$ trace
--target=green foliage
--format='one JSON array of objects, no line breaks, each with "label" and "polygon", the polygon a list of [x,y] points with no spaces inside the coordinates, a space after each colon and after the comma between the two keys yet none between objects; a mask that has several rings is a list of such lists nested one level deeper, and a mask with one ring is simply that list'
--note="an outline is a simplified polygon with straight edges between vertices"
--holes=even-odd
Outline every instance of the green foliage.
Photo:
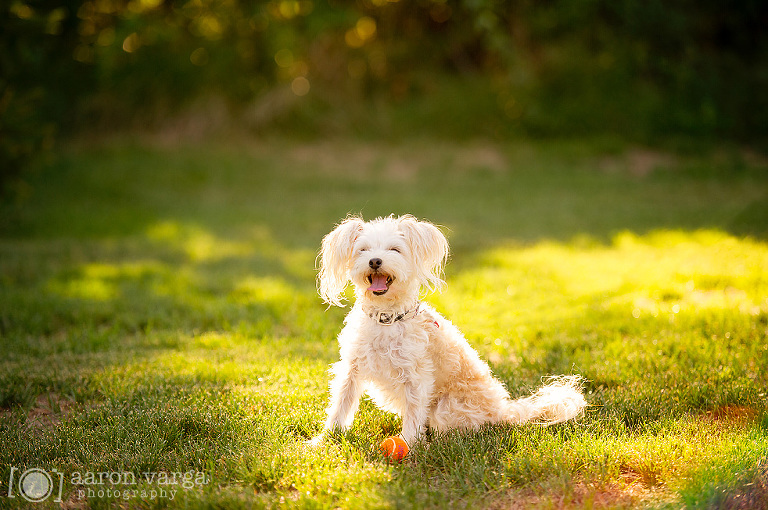
[{"label": "green foliage", "polygon": [[0,200],[25,193],[20,175],[28,160],[42,149],[49,148],[59,126],[74,114],[73,107],[89,88],[89,71],[72,60],[72,52],[77,36],[77,26],[74,15],[81,0],[35,2],[34,8],[20,1],[4,2],[0,10]]},{"label": "green foliage", "polygon": [[[1,64],[0,101],[3,168],[15,168],[60,128],[101,129],[130,125],[145,127],[191,107],[201,124],[221,124],[224,116],[258,131],[278,127],[315,133],[363,131],[377,136],[437,130],[460,136],[475,135],[616,133],[636,139],[652,140],[672,134],[760,140],[766,136],[768,100],[759,92],[767,88],[768,39],[762,27],[767,15],[764,1],[744,0],[724,6],[719,3],[553,0],[545,2],[478,0],[368,1],[282,0],[248,2],[241,0],[91,0],[43,1],[11,0],[0,9]],[[195,104],[218,97],[208,108]]]},{"label": "green foliage", "polygon": [[545,57],[542,65],[545,75],[536,105],[542,109],[537,123],[544,131],[578,129],[589,131],[607,127],[610,131],[650,135],[685,133],[708,136],[719,135],[748,139],[765,135],[766,98],[751,91],[765,87],[766,76],[762,63],[768,50],[768,40],[758,26],[767,14],[763,2],[749,0],[726,6],[718,2],[701,2],[694,5],[681,2],[578,2],[564,0],[541,7],[531,5],[524,16],[531,30],[530,42],[555,55]]}]

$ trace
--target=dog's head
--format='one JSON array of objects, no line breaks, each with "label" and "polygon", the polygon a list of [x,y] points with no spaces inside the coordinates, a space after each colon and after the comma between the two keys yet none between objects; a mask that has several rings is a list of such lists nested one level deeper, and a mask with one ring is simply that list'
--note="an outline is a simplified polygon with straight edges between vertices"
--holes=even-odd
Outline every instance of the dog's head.
[{"label": "dog's head", "polygon": [[319,260],[318,291],[328,304],[342,306],[343,294],[349,280],[355,287],[358,298],[393,305],[399,301],[414,300],[422,289],[432,290],[444,283],[441,277],[443,267],[448,255],[448,242],[439,229],[430,223],[416,220],[412,215],[397,217],[392,216],[367,222],[358,217],[347,218],[323,239]]}]

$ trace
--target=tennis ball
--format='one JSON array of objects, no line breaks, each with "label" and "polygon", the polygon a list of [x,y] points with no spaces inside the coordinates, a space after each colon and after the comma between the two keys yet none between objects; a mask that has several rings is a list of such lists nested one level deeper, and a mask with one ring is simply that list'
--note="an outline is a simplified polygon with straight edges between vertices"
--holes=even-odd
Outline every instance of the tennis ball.
[{"label": "tennis ball", "polygon": [[403,459],[408,453],[409,449],[405,441],[399,437],[388,437],[380,444],[379,449],[381,450],[382,454],[392,460],[399,461]]}]

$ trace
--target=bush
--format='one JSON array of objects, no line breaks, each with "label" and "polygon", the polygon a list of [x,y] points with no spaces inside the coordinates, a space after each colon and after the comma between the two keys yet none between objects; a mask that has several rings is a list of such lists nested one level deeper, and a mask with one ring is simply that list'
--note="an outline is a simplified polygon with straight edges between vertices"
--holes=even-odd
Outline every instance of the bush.
[{"label": "bush", "polygon": [[[0,10],[0,60],[3,70],[0,80],[0,158],[6,187],[26,159],[48,143],[57,131],[140,125],[161,121],[205,96],[221,97],[225,114],[258,129],[343,130],[353,126],[378,132],[396,132],[403,126],[393,126],[407,109],[404,126],[421,131],[439,124],[442,132],[465,133],[472,124],[501,136],[518,133],[541,136],[613,133],[648,141],[674,134],[762,141],[768,130],[768,51],[768,4],[759,0],[716,1],[560,0],[502,2],[495,0],[344,1],[340,0],[276,0],[255,3],[244,0],[13,0]],[[462,82],[468,86],[463,94],[455,90]],[[446,121],[458,127],[444,129]]]},{"label": "bush", "polygon": [[0,198],[16,193],[25,162],[42,148],[49,146],[59,126],[72,116],[78,98],[90,91],[88,69],[71,60],[72,50],[77,39],[78,24],[75,15],[80,0],[56,1],[42,0],[35,3],[35,8],[18,1],[0,7],[0,110]]}]

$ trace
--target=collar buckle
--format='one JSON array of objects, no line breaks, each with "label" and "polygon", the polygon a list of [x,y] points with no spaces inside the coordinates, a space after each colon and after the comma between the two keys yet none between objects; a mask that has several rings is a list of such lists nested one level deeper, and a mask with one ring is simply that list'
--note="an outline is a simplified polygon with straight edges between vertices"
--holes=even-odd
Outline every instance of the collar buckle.
[{"label": "collar buckle", "polygon": [[393,325],[397,321],[400,316],[389,312],[379,311],[381,312],[376,313],[373,318],[377,322],[382,325]]}]

